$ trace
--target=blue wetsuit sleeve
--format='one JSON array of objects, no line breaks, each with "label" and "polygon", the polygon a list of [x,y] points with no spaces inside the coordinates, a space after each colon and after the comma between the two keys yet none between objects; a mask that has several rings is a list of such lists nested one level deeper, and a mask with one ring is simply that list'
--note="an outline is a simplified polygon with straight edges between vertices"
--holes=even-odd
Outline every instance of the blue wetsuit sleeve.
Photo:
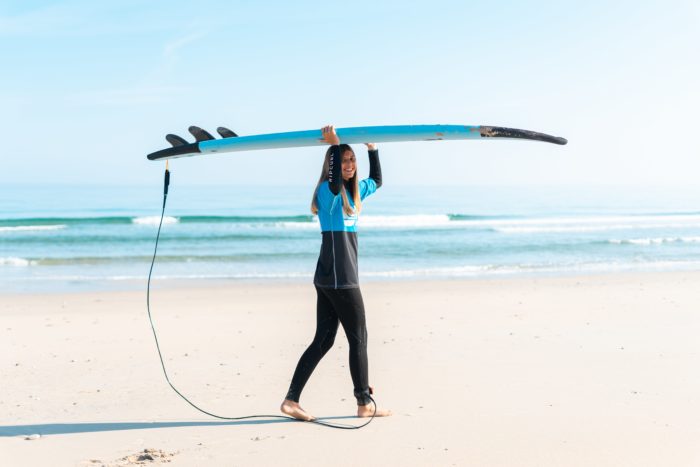
[{"label": "blue wetsuit sleeve", "polygon": [[375,192],[377,188],[376,182],[371,178],[367,178],[359,182],[360,199],[363,200]]},{"label": "blue wetsuit sleeve", "polygon": [[330,191],[335,195],[339,194],[343,183],[342,174],[342,156],[340,153],[340,149],[339,145],[333,145],[331,148],[331,154],[329,162],[328,180]]},{"label": "blue wetsuit sleeve", "polygon": [[369,176],[376,184],[376,188],[381,187],[382,183],[381,165],[379,159],[378,150],[368,150],[369,160]]}]

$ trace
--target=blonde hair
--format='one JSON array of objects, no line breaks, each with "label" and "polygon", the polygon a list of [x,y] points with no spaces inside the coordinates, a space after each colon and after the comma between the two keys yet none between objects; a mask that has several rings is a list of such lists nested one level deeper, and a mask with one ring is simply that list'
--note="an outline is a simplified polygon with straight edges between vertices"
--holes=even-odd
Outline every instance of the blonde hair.
[{"label": "blonde hair", "polygon": [[[358,179],[357,168],[353,176],[349,181],[350,189],[354,205],[354,210],[349,201],[347,191],[345,187],[345,181],[342,182],[340,192],[343,204],[343,212],[347,215],[359,214],[361,210],[361,202],[359,190],[359,177]],[[316,215],[318,212],[317,193],[322,183],[328,180],[330,160],[332,153],[332,147],[329,147],[326,153],[320,177],[313,194],[311,205],[311,212]],[[340,144],[341,161],[338,162],[342,167],[342,158],[346,151],[350,151],[354,157],[354,152],[350,146],[346,144]],[[342,179],[342,168],[339,172]]]}]

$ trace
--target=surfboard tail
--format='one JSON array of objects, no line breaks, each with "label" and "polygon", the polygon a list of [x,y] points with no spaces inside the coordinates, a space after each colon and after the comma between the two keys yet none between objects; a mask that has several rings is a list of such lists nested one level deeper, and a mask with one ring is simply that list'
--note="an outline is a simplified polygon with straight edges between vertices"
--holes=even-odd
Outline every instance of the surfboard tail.
[{"label": "surfboard tail", "polygon": [[164,149],[148,154],[147,157],[150,160],[161,160],[194,155],[200,153],[199,143],[190,143]]}]

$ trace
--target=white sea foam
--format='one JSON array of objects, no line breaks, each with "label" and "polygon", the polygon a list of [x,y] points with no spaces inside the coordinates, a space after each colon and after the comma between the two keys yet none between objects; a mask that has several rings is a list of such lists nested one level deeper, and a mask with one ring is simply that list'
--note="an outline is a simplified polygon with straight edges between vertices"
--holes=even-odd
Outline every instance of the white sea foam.
[{"label": "white sea foam", "polygon": [[[435,227],[458,227],[457,223],[451,221],[447,215],[424,215],[384,216],[360,215],[357,223],[358,227],[365,228],[412,228]],[[291,230],[317,230],[319,227],[319,221],[316,216],[310,222],[286,222],[288,221],[266,223],[264,222],[258,222],[247,224],[239,224],[238,227],[243,228],[262,229],[267,228],[279,228]]]},{"label": "white sea foam", "polygon": [[471,266],[449,267],[424,268],[414,269],[400,269],[384,271],[377,271],[363,272],[363,276],[379,278],[407,278],[416,277],[439,276],[452,276],[456,277],[477,276],[486,272],[493,266]]},{"label": "white sea foam", "polygon": [[0,232],[6,232],[29,231],[45,231],[60,230],[66,228],[66,225],[60,224],[56,225],[40,225],[18,226],[12,226],[0,227]]},{"label": "white sea foam", "polygon": [[[269,273],[255,272],[249,273],[217,274],[175,274],[153,275],[153,280],[211,280],[244,279],[295,279],[299,278],[310,279],[313,275],[307,272]],[[93,276],[85,275],[66,275],[36,276],[31,279],[37,280],[58,281],[128,281],[137,280],[141,281],[147,278],[147,274],[139,275],[117,275],[105,276],[97,275]]]},{"label": "white sea foam", "polygon": [[450,221],[449,215],[400,215],[390,216],[369,215],[365,216],[359,216],[358,225],[363,227],[402,228],[413,227],[417,228],[426,227],[438,227],[447,226],[451,223],[462,223],[466,221]]},{"label": "white sea foam", "polygon": [[492,264],[476,266],[444,267],[417,269],[403,269],[387,271],[379,271],[363,272],[362,275],[369,278],[386,279],[439,277],[454,278],[465,277],[516,276],[534,274],[605,273],[643,271],[686,270],[692,270],[700,268],[700,261],[644,261],[642,262],[581,262],[562,264],[530,264],[500,265]]},{"label": "white sea foam", "polygon": [[649,245],[653,245],[671,243],[700,243],[700,237],[694,236],[696,237],[665,237],[649,238],[627,239],[613,239],[609,240],[609,243],[616,244]]},{"label": "white sea foam", "polygon": [[363,272],[363,276],[379,278],[414,278],[437,277],[477,277],[495,275],[514,275],[532,273],[548,273],[566,271],[571,269],[571,266],[564,268],[558,266],[548,265],[532,265],[528,264],[516,265],[507,265],[488,264],[484,265],[472,265],[452,267],[441,267],[410,269],[401,269],[386,271],[377,271]]},{"label": "white sea foam", "polygon": [[[462,229],[467,228],[492,229],[498,232],[511,234],[526,233],[575,233],[596,232],[612,230],[677,228],[700,228],[700,215],[622,216],[605,216],[514,219],[466,219],[454,218],[447,214],[383,215],[363,215],[359,216],[357,227],[363,229]],[[236,229],[257,229],[314,230],[319,228],[319,218],[315,217],[310,221],[298,222],[282,221],[239,223],[233,224]],[[140,221],[134,220],[135,223],[157,224],[159,218],[151,217]],[[177,222],[177,218],[166,218],[173,222]]]},{"label": "white sea foam", "polygon": [[576,223],[566,225],[560,220],[553,225],[541,226],[515,226],[499,227],[494,230],[503,233],[574,233],[599,232],[617,230],[646,229],[663,229],[686,228],[700,228],[700,223],[665,223],[661,222],[655,223],[609,223],[611,224],[596,223],[588,224],[584,218]]},{"label": "white sea foam", "polygon": [[[319,222],[317,218],[314,218],[314,220],[310,222],[276,222],[272,224],[272,226],[290,230],[317,230],[319,227]],[[262,228],[270,226],[270,224],[253,224],[254,227],[262,227]]]},{"label": "white sea foam", "polygon": [[[686,215],[655,215],[625,216],[597,216],[563,217],[539,218],[524,219],[515,221],[519,224],[524,225],[570,224],[573,223],[598,224],[618,224],[659,223],[666,223],[670,222],[677,223],[692,223],[696,224],[700,223],[700,215],[692,214]],[[478,223],[482,222],[495,225],[500,224],[512,224],[513,220],[504,219],[502,220],[477,220],[472,222]]]},{"label": "white sea foam", "polygon": [[15,257],[0,257],[0,265],[17,266],[21,267],[28,266],[36,264],[36,261],[28,260],[23,258]]},{"label": "white sea foam", "polygon": [[[431,279],[504,277],[538,275],[581,274],[599,274],[644,271],[665,271],[700,270],[700,261],[624,261],[578,262],[555,264],[500,264],[470,265],[451,267],[434,267],[407,269],[364,271],[362,276],[369,280]],[[260,271],[214,274],[167,274],[154,276],[154,280],[298,280],[310,280],[312,276],[311,272],[291,271],[273,273]],[[65,282],[104,282],[143,281],[147,275],[102,275],[98,273],[93,276],[85,275],[69,275],[53,274],[45,276],[31,276],[32,281]]]},{"label": "white sea foam", "polygon": [[597,232],[612,230],[679,228],[700,228],[700,216],[693,214],[691,215],[623,216],[562,217],[521,219],[513,220],[508,219],[496,220],[475,220],[455,221],[467,226],[480,226],[492,228],[498,232],[511,234],[526,233],[574,233]]},{"label": "white sea foam", "polygon": [[[367,229],[384,228],[388,229],[427,228],[433,228],[437,227],[442,228],[456,227],[474,225],[469,221],[452,221],[448,215],[399,215],[389,216],[373,215],[360,215],[357,224],[359,228]],[[309,230],[318,229],[319,225],[318,217],[316,217],[310,222],[278,222],[270,224],[258,223],[250,226],[267,227],[271,226],[294,230]]]},{"label": "white sea foam", "polygon": [[[132,223],[142,225],[159,225],[160,221],[160,216],[145,216],[141,217],[132,218]],[[174,224],[179,222],[178,218],[170,216],[165,216],[163,219],[163,224]]]},{"label": "white sea foam", "polygon": [[372,215],[360,216],[358,225],[364,228],[490,228],[503,233],[545,233],[588,232],[614,230],[667,228],[700,228],[700,216],[696,215],[625,216],[607,216],[513,219],[451,219],[446,213],[436,215],[406,215],[384,216]]}]

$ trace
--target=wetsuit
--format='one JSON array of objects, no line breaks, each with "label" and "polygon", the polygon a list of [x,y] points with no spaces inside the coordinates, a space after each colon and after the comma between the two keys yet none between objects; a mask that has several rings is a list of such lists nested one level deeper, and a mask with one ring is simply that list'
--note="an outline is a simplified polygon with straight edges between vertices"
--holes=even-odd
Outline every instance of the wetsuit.
[{"label": "wetsuit", "polygon": [[[357,214],[350,215],[344,214],[341,192],[342,183],[341,166],[342,156],[339,146],[332,146],[328,180],[320,184],[316,194],[318,214],[322,232],[322,243],[314,280],[317,293],[317,325],[314,338],[299,360],[286,399],[298,402],[302,390],[318,363],[333,345],[339,323],[343,325],[349,344],[349,365],[358,406],[370,404],[368,376],[367,335],[364,306],[358,280],[357,255],[358,249],[356,231]],[[377,149],[369,152],[370,177],[359,182],[359,188],[361,201],[374,192],[382,185],[381,171]],[[347,198],[352,206],[352,188],[346,184]]]}]

